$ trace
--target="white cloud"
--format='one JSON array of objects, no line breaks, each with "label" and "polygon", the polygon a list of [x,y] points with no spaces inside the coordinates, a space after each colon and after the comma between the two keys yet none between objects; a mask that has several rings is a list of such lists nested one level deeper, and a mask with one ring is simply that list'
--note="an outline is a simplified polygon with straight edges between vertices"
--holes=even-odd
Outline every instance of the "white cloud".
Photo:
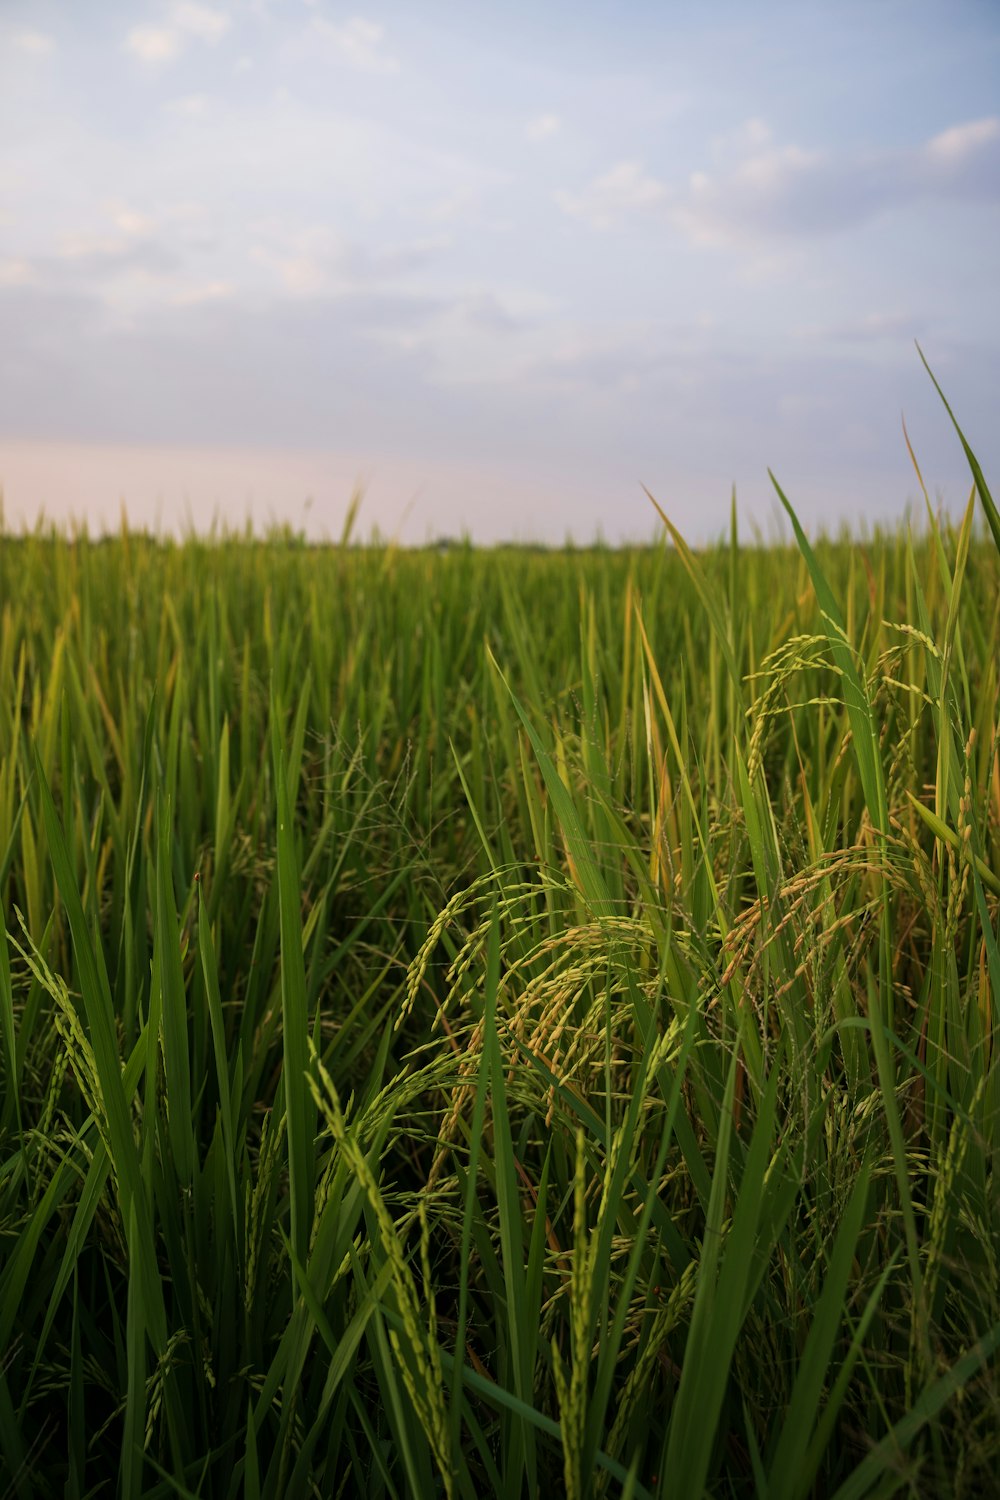
[{"label": "white cloud", "polygon": [[121,253],[123,241],[113,236],[81,232],[71,232],[61,236],[55,248],[54,255],[61,261],[77,261],[92,260],[104,257],[111,258]]},{"label": "white cloud", "polygon": [[[694,244],[718,245],[745,250],[752,242],[799,239],[842,232],[862,226],[888,213],[925,200],[961,198],[996,203],[1000,197],[1000,118],[993,116],[951,127],[917,146],[890,150],[841,153],[807,150],[795,144],[773,145],[765,126],[756,131],[745,128],[736,161],[711,172],[694,172],[670,209],[671,222]],[[740,137],[729,137],[730,144],[739,145]]]},{"label": "white cloud", "polygon": [[329,271],[320,258],[308,255],[299,255],[280,259],[276,265],[281,283],[286,291],[293,296],[312,297],[329,290]]},{"label": "white cloud", "polygon": [[125,48],[145,63],[156,64],[171,61],[180,53],[187,37],[212,44],[217,43],[229,29],[230,19],[227,13],[185,1],[170,8],[166,25],[154,27],[135,27],[128,33]]},{"label": "white cloud", "polygon": [[555,194],[556,203],[565,213],[581,219],[595,229],[604,230],[619,227],[632,216],[662,209],[670,199],[667,185],[653,177],[636,161],[623,161],[592,182],[579,195],[561,190]]},{"label": "white cloud", "polygon": [[191,94],[172,99],[166,106],[172,113],[189,118],[200,118],[206,113],[209,103],[208,96],[201,94]]},{"label": "white cloud", "polygon": [[557,133],[561,127],[561,122],[557,114],[547,113],[537,117],[529,122],[525,128],[525,135],[528,140],[535,141],[540,141],[550,137]]},{"label": "white cloud", "polygon": [[446,236],[425,237],[406,242],[372,246],[350,240],[327,229],[311,229],[289,236],[283,226],[265,223],[256,226],[263,240],[252,250],[252,260],[273,274],[284,292],[295,298],[342,297],[380,290],[388,292],[400,286],[451,248],[452,241]]},{"label": "white cloud", "polygon": [[[818,154],[791,145],[758,151],[745,156],[731,171],[711,174],[699,170],[689,176],[686,195],[675,204],[671,219],[694,245],[724,245],[739,237],[742,230],[782,231],[788,219],[797,218],[804,231],[810,219],[814,228],[833,227],[842,211],[836,206],[842,184],[833,180],[840,174],[836,165]],[[863,185],[857,181],[854,189],[859,195]]]},{"label": "white cloud", "polygon": [[878,311],[852,318],[846,318],[837,322],[805,325],[794,330],[795,337],[806,343],[812,343],[822,350],[832,343],[847,343],[857,345],[871,345],[887,341],[893,345],[909,340],[920,331],[920,320],[911,313]]},{"label": "white cloud", "polygon": [[710,141],[713,157],[720,158],[744,157],[754,152],[758,152],[770,145],[773,137],[771,127],[761,117],[751,117],[733,129],[714,135]]},{"label": "white cloud", "polygon": [[325,40],[341,62],[359,72],[388,75],[399,71],[399,60],[386,54],[382,46],[386,29],[380,24],[355,15],[341,24],[318,18],[314,23],[316,33]]},{"label": "white cloud", "polygon": [[482,192],[478,185],[474,186],[467,183],[446,196],[432,199],[427,206],[427,217],[434,223],[450,224],[474,217],[482,204]]},{"label": "white cloud", "polygon": [[24,260],[14,259],[0,260],[0,287],[11,287],[27,285],[35,280],[35,273],[30,264]]},{"label": "white cloud", "polygon": [[114,224],[122,233],[131,237],[146,235],[150,233],[154,227],[153,221],[148,217],[124,205],[114,205],[111,212]]},{"label": "white cloud", "polygon": [[179,30],[208,42],[217,42],[230,27],[230,18],[225,12],[208,8],[194,3],[182,3],[175,5],[171,13],[173,25]]},{"label": "white cloud", "polygon": [[[1000,198],[1000,117],[992,116],[953,126],[918,145],[900,149],[843,153],[807,149],[797,144],[775,142],[768,124],[755,117],[708,143],[714,168],[691,172],[685,184],[670,184],[657,178],[635,161],[623,161],[576,193],[561,189],[554,197],[559,208],[599,231],[622,227],[631,220],[656,215],[694,245],[724,247],[746,256],[754,247],[838,233],[865,225],[881,215],[917,202],[944,198],[997,203]],[[750,279],[768,279],[781,272],[783,262],[755,258]]]},{"label": "white cloud", "polygon": [[965,124],[954,126],[935,136],[926,144],[925,155],[930,160],[947,164],[963,162],[982,148],[1000,139],[1000,118],[993,116]]},{"label": "white cloud", "polygon": [[126,49],[143,62],[156,64],[172,60],[177,55],[180,45],[179,38],[174,31],[164,28],[138,27],[130,31],[125,43]]},{"label": "white cloud", "polygon": [[208,209],[206,204],[195,199],[183,199],[161,204],[160,212],[163,219],[183,224],[190,224],[204,221],[208,214]]},{"label": "white cloud", "polygon": [[13,38],[13,44],[21,52],[36,56],[43,56],[51,53],[55,45],[53,38],[49,35],[41,32],[30,30],[24,30],[15,34]]},{"label": "white cloud", "polygon": [[177,291],[172,298],[173,304],[180,307],[194,306],[227,300],[233,296],[234,288],[231,283],[219,279],[183,288]]},{"label": "white cloud", "polygon": [[803,179],[817,169],[823,170],[824,160],[820,153],[809,152],[793,145],[783,147],[751,156],[741,165],[736,174],[737,182],[752,192],[771,193],[781,192],[797,178]]}]

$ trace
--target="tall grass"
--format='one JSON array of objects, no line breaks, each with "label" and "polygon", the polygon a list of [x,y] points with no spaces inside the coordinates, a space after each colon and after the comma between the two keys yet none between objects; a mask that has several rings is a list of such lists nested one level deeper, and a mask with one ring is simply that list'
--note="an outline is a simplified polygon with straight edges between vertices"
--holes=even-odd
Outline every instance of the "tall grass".
[{"label": "tall grass", "polygon": [[787,500],[796,547],[744,547],[737,537],[695,554],[669,524],[663,548],[559,553],[306,548],[289,535],[168,543],[129,533],[104,543],[40,532],[0,542],[0,1054],[0,1444],[9,1495],[752,1496],[984,1495],[1000,1470],[1000,1252],[998,1015],[1000,530],[983,474],[973,471],[990,536],[977,529],[974,495],[962,522],[809,545]]}]

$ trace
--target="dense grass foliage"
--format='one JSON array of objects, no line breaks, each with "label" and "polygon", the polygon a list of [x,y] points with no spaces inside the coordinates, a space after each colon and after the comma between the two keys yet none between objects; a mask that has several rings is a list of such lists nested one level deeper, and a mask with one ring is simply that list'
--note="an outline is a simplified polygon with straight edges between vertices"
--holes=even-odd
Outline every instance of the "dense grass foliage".
[{"label": "dense grass foliage", "polygon": [[961,527],[802,547],[686,549],[679,538],[635,552],[426,551],[297,545],[295,538],[102,542],[39,534],[0,541],[0,1004],[0,1433],[7,1495],[496,1496],[982,1496],[1000,1473],[1000,1255],[998,1009],[1000,555],[970,509]]}]

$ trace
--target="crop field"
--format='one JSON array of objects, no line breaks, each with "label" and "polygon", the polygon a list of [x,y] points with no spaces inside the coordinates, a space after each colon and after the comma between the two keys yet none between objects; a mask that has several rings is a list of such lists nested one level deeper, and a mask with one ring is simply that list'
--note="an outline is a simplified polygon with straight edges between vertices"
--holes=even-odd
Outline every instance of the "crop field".
[{"label": "crop field", "polygon": [[485,1497],[981,1497],[995,1492],[1000,1465],[1000,946],[1000,522],[981,474],[964,517],[858,538],[749,547],[739,533],[695,553],[666,525],[662,544],[624,551],[310,546],[291,533],[167,541],[127,532],[103,542],[39,531],[0,539],[0,1225],[0,1435],[3,1496]]}]

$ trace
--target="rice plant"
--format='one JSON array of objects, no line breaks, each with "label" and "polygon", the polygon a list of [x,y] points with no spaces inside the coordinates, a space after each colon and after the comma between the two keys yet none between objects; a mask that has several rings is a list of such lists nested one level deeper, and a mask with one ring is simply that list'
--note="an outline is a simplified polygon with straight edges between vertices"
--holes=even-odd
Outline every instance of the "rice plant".
[{"label": "rice plant", "polygon": [[649,1496],[983,1496],[1000,1472],[1000,1071],[998,1061],[1000,841],[1000,518],[969,449],[973,488],[964,517],[811,544],[781,488],[795,545],[745,546],[737,534],[693,552],[666,517],[662,543],[636,549],[405,551],[386,544],[305,547],[295,535],[96,539],[41,530],[0,541],[0,1226],[0,1444],[5,1495],[22,1496]]}]

